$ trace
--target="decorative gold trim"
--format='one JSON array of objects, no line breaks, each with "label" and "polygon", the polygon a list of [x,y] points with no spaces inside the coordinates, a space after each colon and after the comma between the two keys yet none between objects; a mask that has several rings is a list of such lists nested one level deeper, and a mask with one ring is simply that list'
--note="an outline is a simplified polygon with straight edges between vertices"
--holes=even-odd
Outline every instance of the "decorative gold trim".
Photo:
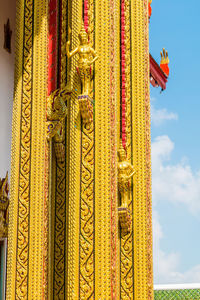
[{"label": "decorative gold trim", "polygon": [[[110,212],[111,224],[111,255],[110,253],[111,261],[111,299],[119,299],[119,288],[120,282],[119,278],[120,274],[119,267],[120,267],[119,246],[119,241],[118,210],[117,212],[118,204],[118,199],[117,176],[117,144],[118,140],[117,133],[117,125],[118,109],[120,114],[120,105],[118,108],[118,99],[120,99],[120,54],[119,47],[120,41],[119,37],[120,27],[120,1],[110,0],[110,61],[107,62],[110,64],[110,132],[110,148],[111,152],[110,171],[110,184],[111,188],[110,192],[110,206],[111,214]],[[120,116],[118,120],[120,123]]]},{"label": "decorative gold trim", "polygon": [[148,0],[142,1],[138,0],[131,3],[131,12],[132,20],[131,24],[132,32],[132,67],[133,71],[132,90],[133,107],[132,116],[132,130],[133,134],[132,138],[133,152],[133,164],[137,172],[134,179],[134,210],[133,208],[134,226],[134,299],[153,299],[152,266],[152,253],[151,232],[150,226],[151,220],[151,189],[149,185],[147,185],[147,178],[149,183],[151,169],[149,164],[150,158],[150,134],[150,115],[146,108],[149,107],[149,63],[148,40]]},{"label": "decorative gold trim", "polygon": [[9,221],[8,266],[7,299],[15,299],[42,298],[43,290],[43,256],[44,246],[43,242],[44,222],[44,168],[45,139],[46,87],[47,34],[47,1],[42,1],[34,0],[34,6],[32,1],[28,1],[18,0],[17,5],[16,58],[15,81],[15,94],[13,114],[12,156],[11,175],[11,211]]},{"label": "decorative gold trim", "polygon": [[95,68],[97,71],[95,75],[95,166],[95,179],[96,183],[95,188],[95,299],[111,299],[111,262],[110,258],[111,250],[111,208],[110,204],[111,194],[110,179],[111,181],[110,170],[111,157],[110,138],[110,57],[110,0],[106,0],[104,1],[96,1],[95,6],[95,49],[99,55],[99,59],[95,64]]},{"label": "decorative gold trim", "polygon": [[[80,219],[79,262],[79,295],[80,299],[95,299],[95,189],[95,156],[94,158],[95,150],[95,134],[94,130],[93,107],[95,100],[92,86],[93,84],[94,68],[91,68],[91,73],[87,79],[90,87],[89,95],[80,95],[78,98],[80,110],[82,116],[81,125],[81,152],[80,195]],[[93,10],[88,10],[88,25],[91,29],[93,17]],[[93,48],[94,40],[93,35],[90,33],[90,46],[89,50],[97,57]],[[88,8],[92,8],[91,0],[88,4]],[[85,34],[85,30],[82,25],[83,34]],[[88,61],[90,64],[90,58],[88,57]],[[93,60],[96,60],[94,56]]]},{"label": "decorative gold trim", "polygon": [[[67,191],[68,189],[67,198],[67,206],[68,224],[67,222],[68,233],[67,258],[66,283],[67,295],[68,299],[79,299],[79,237],[80,207],[80,155],[81,143],[80,145],[81,137],[80,135],[81,131],[81,126],[79,109],[79,105],[77,99],[80,94],[80,81],[76,69],[78,57],[74,56],[72,59],[68,60],[68,75],[71,81],[72,93],[69,108],[69,113],[67,133],[68,139],[68,172]],[[81,27],[82,13],[82,2],[78,0],[69,1],[68,8],[68,18],[69,22],[68,25],[71,29],[71,47],[74,48],[78,45],[78,35]]]},{"label": "decorative gold trim", "polygon": [[32,49],[33,41],[33,25],[34,21],[33,10],[33,0],[29,1],[25,1],[24,12],[24,27],[22,28],[24,36],[23,51],[23,65],[22,78],[23,82],[22,86],[21,103],[21,114],[20,127],[20,160],[19,175],[18,198],[17,197],[18,204],[17,217],[18,215],[17,234],[16,264],[16,273],[15,292],[18,299],[28,299],[28,269],[29,241],[29,227],[30,205],[30,173],[31,163],[30,159],[31,155],[31,128],[32,122],[31,117],[33,85],[33,80],[32,76],[33,70],[33,47]]},{"label": "decorative gold trim", "polygon": [[[131,180],[129,189],[130,193],[127,205],[128,207],[126,213],[124,210],[120,215],[127,224],[125,228],[126,232],[122,227],[121,234],[120,262],[120,292],[121,298],[133,299],[134,274],[133,257],[134,252],[133,247],[133,198],[133,189],[134,185],[133,180]],[[126,105],[126,146],[127,160],[136,167],[133,163],[132,146],[132,121],[134,125],[134,121],[131,116],[132,110],[132,106],[133,100],[131,96],[131,84],[132,76],[134,76],[134,68],[131,68],[131,57],[133,49],[131,49],[131,40],[136,38],[132,35],[131,28],[131,18],[133,18],[133,14],[131,14],[130,8],[131,0],[124,0],[125,6],[125,91],[126,99],[125,97]],[[127,234],[127,228],[129,232]]]},{"label": "decorative gold trim", "polygon": [[12,132],[11,164],[10,194],[9,219],[9,223],[8,234],[9,238],[8,241],[7,276],[7,299],[15,299],[15,292],[16,270],[16,261],[17,241],[17,237],[18,199],[19,175],[20,144],[20,132],[21,104],[22,79],[23,57],[23,37],[24,15],[24,1],[22,0],[16,2],[16,29],[15,60],[15,73],[14,96],[13,109]]},{"label": "decorative gold trim", "polygon": [[154,299],[153,282],[153,260],[152,229],[152,203],[151,180],[151,124],[150,100],[150,84],[149,80],[150,76],[149,74],[150,70],[149,61],[149,32],[148,9],[148,4],[146,0],[144,3],[144,23],[145,29],[144,33],[145,37],[144,36],[145,52],[145,115],[146,135],[145,139],[146,149],[146,170],[145,174],[146,184],[146,198],[147,212],[146,227],[147,225],[146,234],[147,256],[146,258],[147,262],[147,294],[148,299]]},{"label": "decorative gold trim", "polygon": [[79,284],[80,294],[80,299],[95,299],[94,294],[94,280],[95,276],[94,271],[95,254],[94,249],[94,238],[95,234],[94,229],[94,195],[95,197],[94,190],[94,125],[92,121],[90,124],[82,126],[82,142],[81,149],[82,147],[81,160],[81,187],[80,210],[80,245],[79,262],[80,274],[79,272],[80,280]]},{"label": "decorative gold trim", "polygon": [[[64,299],[67,293],[66,289],[65,280],[67,268],[66,258],[67,246],[67,238],[66,234],[67,230],[67,214],[66,209],[67,205],[66,200],[66,191],[67,187],[66,182],[67,175],[66,160],[66,122],[65,118],[68,118],[71,89],[70,82],[67,83],[66,52],[67,32],[67,1],[61,0],[61,7],[60,16],[61,14],[59,31],[60,37],[60,44],[57,46],[61,48],[59,52],[60,56],[60,65],[56,66],[59,71],[60,69],[60,76],[59,89],[52,93],[59,96],[54,98],[54,106],[53,104],[54,111],[52,121],[49,117],[49,124],[55,126],[53,142],[51,154],[51,163],[52,167],[51,172],[51,181],[52,187],[51,195],[53,205],[52,210],[51,222],[53,222],[54,227],[53,231],[54,237],[51,237],[53,245],[53,249],[52,253],[53,257],[53,278],[52,295],[54,299]],[[58,9],[59,3],[58,0],[56,9]],[[52,108],[51,106],[50,112],[52,112]]]},{"label": "decorative gold trim", "polygon": [[79,97],[78,95],[79,106],[83,124],[88,124],[92,122],[93,122],[93,100],[87,95],[80,95]]},{"label": "decorative gold trim", "polygon": [[48,1],[34,0],[34,32],[33,55],[33,81],[32,104],[32,125],[31,148],[31,158],[30,207],[30,239],[29,243],[30,247],[29,258],[29,271],[28,278],[29,282],[28,287],[28,298],[42,298],[47,287],[43,281],[43,274],[49,271],[45,264],[44,257],[44,253],[48,247],[44,243],[44,239],[46,222],[45,217],[48,218],[48,215],[44,215],[45,203],[45,152],[46,138],[45,140],[46,124],[46,110],[47,88],[47,41],[48,19]]}]

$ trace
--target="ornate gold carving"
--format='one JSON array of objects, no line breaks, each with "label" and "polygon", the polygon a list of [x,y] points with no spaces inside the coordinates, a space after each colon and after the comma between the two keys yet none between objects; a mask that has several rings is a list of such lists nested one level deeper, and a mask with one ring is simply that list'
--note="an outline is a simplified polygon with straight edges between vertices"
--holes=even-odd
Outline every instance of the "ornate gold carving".
[{"label": "ornate gold carving", "polygon": [[95,299],[112,299],[111,282],[112,270],[113,266],[111,260],[111,248],[113,244],[111,244],[111,174],[111,133],[110,116],[111,112],[110,93],[110,74],[111,68],[110,64],[111,58],[110,37],[111,33],[110,14],[110,0],[106,0],[104,1],[95,1],[95,48],[99,56],[99,59],[96,63],[96,68],[98,71],[95,75],[95,157],[95,237]]},{"label": "ornate gold carving", "polygon": [[26,300],[28,297],[28,272],[29,226],[30,202],[30,177],[31,163],[30,159],[31,155],[31,124],[32,92],[33,85],[32,80],[33,70],[32,57],[33,51],[32,47],[33,41],[33,1],[26,0],[24,3],[24,44],[22,45],[23,49],[23,72],[22,77],[23,83],[21,103],[21,129],[20,152],[20,162],[18,194],[18,223],[17,242],[16,265],[16,298]]},{"label": "ornate gold carving", "polygon": [[47,139],[49,140],[54,137],[54,147],[56,156],[58,161],[64,161],[65,157],[65,147],[63,144],[65,129],[65,118],[67,114],[67,108],[66,101],[68,101],[71,93],[71,90],[69,86],[65,86],[67,87],[62,90],[58,89],[51,93],[47,100]]},{"label": "ornate gold carving", "polygon": [[74,49],[70,52],[69,50],[70,46],[70,41],[67,42],[66,49],[68,58],[72,57],[76,54],[80,55],[79,56],[77,70],[81,80],[82,86],[82,94],[85,95],[90,95],[91,86],[92,74],[92,66],[94,62],[98,59],[98,57],[95,51],[91,46],[88,41],[88,35],[85,30],[83,22],[82,25],[79,36],[80,45]]},{"label": "ornate gold carving", "polygon": [[[121,212],[118,211],[121,227],[120,260],[120,293],[122,299],[133,299],[134,295],[134,291],[133,288],[134,284],[133,271],[133,255],[134,251],[133,246],[133,221],[132,223],[133,215],[133,186],[131,183],[130,190],[130,195],[128,199],[128,205],[127,209]],[[131,41],[132,37],[131,28],[131,18],[133,18],[133,15],[131,15],[130,0],[124,0],[125,8],[125,68],[125,88],[126,116],[126,148],[127,160],[132,163],[133,159],[132,154],[132,138],[133,134],[132,129],[132,115],[132,99],[131,82],[132,78],[131,61],[131,57],[133,50],[131,47]]]},{"label": "ornate gold carving", "polygon": [[12,151],[11,174],[11,191],[10,196],[9,219],[7,290],[6,295],[7,299],[42,299],[43,291],[45,287],[43,280],[43,274],[47,271],[43,255],[45,251],[44,238],[45,232],[44,223],[47,216],[44,212],[44,183],[45,129],[47,68],[47,1],[31,0],[21,0],[16,2],[17,8],[16,43],[15,85],[12,132]]},{"label": "ornate gold carving", "polygon": [[84,124],[92,122],[93,118],[93,102],[88,95],[82,95],[78,96],[80,110],[81,112],[82,120]]},{"label": "ornate gold carving", "polygon": [[110,68],[110,131],[110,143],[111,159],[110,176],[111,174],[110,183],[111,188],[110,193],[110,205],[111,211],[110,215],[111,221],[111,252],[110,256],[111,260],[111,299],[119,299],[119,275],[119,264],[120,260],[119,255],[119,248],[118,227],[118,214],[117,210],[118,206],[118,199],[117,176],[117,128],[116,124],[117,114],[117,101],[120,97],[120,82],[119,78],[120,62],[119,32],[120,26],[120,21],[119,17],[120,11],[120,1],[116,0],[110,0],[109,4],[110,6],[110,42],[110,62],[109,60]]},{"label": "ornate gold carving", "polygon": [[47,121],[48,119],[47,138],[49,139],[57,135],[61,136],[62,134],[63,121],[65,118],[67,114],[67,107],[66,105],[67,97],[70,93],[70,90],[67,88],[63,90],[58,89],[51,93],[47,100]]},{"label": "ornate gold carving", "polygon": [[152,250],[153,252],[152,239],[152,205],[151,182],[151,127],[150,98],[149,75],[149,34],[148,30],[149,28],[147,19],[148,11],[148,6],[145,0],[144,11],[144,37],[145,59],[145,79],[144,83],[145,91],[144,90],[145,98],[145,136],[146,158],[146,168],[145,172],[146,188],[146,237],[145,241],[147,249],[146,257],[147,273],[146,290],[147,288],[147,299],[154,299],[153,282],[153,255]]},{"label": "ornate gold carving", "polygon": [[126,153],[124,149],[121,140],[120,147],[118,153],[119,157],[118,168],[118,186],[121,197],[121,207],[126,208],[128,207],[129,198],[130,194],[129,192],[130,188],[130,183],[129,181],[130,179],[135,173],[133,166],[126,160]]},{"label": "ornate gold carving", "polygon": [[[60,81],[59,85],[61,98],[63,103],[64,113],[61,118],[60,123],[60,128],[53,139],[53,143],[56,159],[53,163],[53,175],[52,180],[54,181],[55,191],[52,189],[54,204],[53,214],[55,215],[54,224],[54,254],[53,261],[54,265],[53,274],[52,294],[54,299],[65,299],[68,295],[67,288],[65,284],[68,269],[67,268],[66,257],[67,259],[66,253],[68,248],[67,239],[67,235],[70,229],[68,228],[67,221],[67,210],[68,200],[66,190],[68,188],[66,182],[68,169],[66,163],[66,154],[68,150],[66,138],[66,130],[69,131],[65,124],[69,124],[68,120],[69,116],[71,89],[69,77],[67,82],[66,48],[67,36],[67,14],[71,12],[66,11],[70,1],[62,0],[60,13],[61,19],[61,30],[59,31],[61,44],[60,55],[61,55],[60,64],[57,68],[60,70]],[[57,1],[57,10],[59,6],[59,1]]]},{"label": "ornate gold carving", "polygon": [[53,291],[55,299],[64,299],[65,291],[65,284],[64,286],[65,278],[65,258],[66,242],[65,244],[66,238],[66,205],[65,201],[66,201],[65,195],[66,191],[66,185],[65,160],[63,161],[56,161],[56,189],[55,194],[56,192],[55,199],[55,221],[54,244],[54,283],[54,287]]},{"label": "ornate gold carving", "polygon": [[[94,282],[95,284],[95,297],[109,299],[116,297],[112,292],[111,281],[116,283],[116,278],[112,277],[112,272],[116,269],[115,260],[116,226],[114,222],[116,215],[117,207],[116,203],[117,179],[115,127],[116,123],[115,114],[115,87],[113,83],[113,76],[114,60],[112,50],[114,41],[110,41],[112,23],[110,17],[111,1],[96,1],[95,9],[97,26],[95,28],[96,46],[100,54],[99,73],[95,81],[95,106],[96,148],[94,152],[94,123],[84,124],[82,128],[82,139],[80,139],[80,121],[78,115],[78,104],[74,104],[79,94],[80,84],[74,73],[78,62],[74,59],[72,63],[72,73],[73,93],[71,101],[68,124],[71,129],[66,133],[70,140],[66,150],[69,154],[67,172],[64,157],[58,159],[55,170],[57,174],[56,191],[55,254],[55,269],[54,298],[79,299],[78,284],[80,284],[79,294],[94,297]],[[21,119],[17,124],[21,126],[21,134],[18,142],[15,134],[16,147],[20,149],[14,175],[15,188],[19,189],[19,210],[13,209],[12,216],[13,220],[11,240],[18,241],[12,244],[9,265],[17,268],[9,278],[10,289],[16,286],[16,294],[9,291],[7,298],[28,299],[28,289],[31,300],[35,297],[42,298],[40,290],[36,294],[36,285],[41,285],[40,279],[46,267],[45,263],[31,255],[41,252],[41,246],[42,242],[33,240],[35,230],[41,241],[43,237],[44,224],[47,217],[42,209],[37,209],[46,204],[41,201],[35,201],[36,191],[42,197],[44,191],[38,185],[36,190],[34,184],[35,176],[43,178],[40,169],[44,157],[38,155],[39,160],[33,159],[32,153],[36,155],[37,147],[30,142],[32,134],[39,127],[30,111],[38,112],[37,119],[41,112],[37,102],[32,108],[31,99],[36,97],[38,102],[38,90],[32,82],[32,73],[37,75],[32,66],[32,46],[33,42],[32,29],[39,31],[36,23],[32,25],[32,1],[20,1],[25,3],[25,21],[25,27],[21,26],[20,35],[24,38],[25,46],[20,63],[24,60],[23,67],[17,78],[23,81],[22,96],[16,99],[20,104],[15,121]],[[144,71],[148,73],[147,53],[143,53],[144,34],[143,19],[143,2],[134,0],[132,14],[134,18],[133,27],[134,37],[132,46],[133,52],[134,75],[133,82],[133,123],[127,154],[127,160],[131,162],[131,146],[133,150],[133,160],[138,169],[137,178],[142,185],[135,188],[134,207],[134,216],[135,238],[134,242],[135,298],[146,299],[151,299],[151,280],[147,281],[147,276],[151,275],[151,236],[151,229],[149,224],[151,212],[150,185],[149,115],[148,88],[144,91]],[[130,233],[121,238],[121,299],[133,299],[133,233],[130,228]],[[77,40],[81,7],[80,0],[69,1],[74,8],[68,12],[72,15],[73,31],[73,44],[78,44]],[[66,144],[62,134],[58,134],[64,123],[65,107],[61,105],[60,104],[62,120],[53,134],[54,144],[58,143],[57,157],[63,150]],[[64,59],[63,40],[66,46],[65,36],[66,23],[62,22],[62,62]],[[129,208],[132,216],[132,198],[124,197],[127,201],[126,213]],[[65,85],[66,75],[62,66],[61,90]],[[83,171],[80,177],[80,147],[82,151],[82,157],[81,166]],[[38,57],[45,65],[46,58],[44,54]],[[79,203],[79,186],[81,177],[81,199]],[[35,15],[37,15],[37,5],[41,7],[39,1],[35,3]],[[68,225],[67,237],[69,242],[66,248],[66,224]],[[42,143],[43,134],[37,138],[37,143]],[[37,49],[37,34],[34,41],[34,49]],[[39,222],[35,215],[36,210],[41,218]],[[148,86],[148,76],[145,76],[145,86]],[[144,115],[144,95],[145,97],[146,113]],[[19,214],[17,230],[13,229],[17,226],[17,211]],[[96,231],[94,236],[94,218],[96,223]],[[128,119],[131,116],[129,101]],[[18,197],[13,197],[13,203],[18,201]],[[94,178],[96,183],[94,200]],[[88,89],[89,84],[85,84],[84,90]],[[66,249],[68,262],[65,264]],[[144,43],[148,44],[146,34]],[[66,186],[69,186],[66,198]],[[66,210],[69,216],[66,222]],[[34,259],[28,261],[28,255]],[[33,285],[28,284],[28,277]],[[80,255],[78,261],[79,247],[80,245]],[[43,91],[42,99],[46,98]],[[18,126],[14,131],[20,131]],[[93,164],[94,156],[96,169]],[[33,184],[30,189],[31,178]],[[23,12],[23,4],[20,8]],[[79,272],[79,260],[81,272]],[[146,251],[146,240],[148,247]],[[94,259],[96,266],[94,269]],[[33,266],[36,260],[37,264]]]},{"label": "ornate gold carving", "polygon": [[131,46],[132,50],[132,67],[134,71],[134,75],[132,77],[132,92],[133,96],[132,103],[132,118],[133,122],[132,129],[133,132],[132,137],[133,163],[137,171],[135,178],[136,184],[134,188],[133,222],[134,226],[134,299],[153,299],[152,261],[152,249],[151,216],[151,188],[150,184],[151,180],[150,155],[150,131],[149,86],[149,74],[148,19],[148,0],[138,1],[131,1],[131,8],[132,24],[131,28],[133,37]]},{"label": "ornate gold carving", "polygon": [[[93,114],[93,92],[93,84],[92,80],[93,76],[93,70],[91,67],[90,89],[88,95],[81,94],[83,95],[78,96],[79,106],[82,118],[81,127],[82,131],[81,136],[81,167],[80,182],[81,186],[80,195],[80,230],[79,245],[80,249],[79,266],[80,270],[79,275],[79,289],[80,293],[79,295],[80,299],[95,299],[95,233],[95,195],[94,191],[95,183],[95,165],[94,156],[95,138]],[[90,29],[93,16],[92,7],[93,0],[86,1],[88,5],[87,8],[90,9],[86,12],[86,6],[84,6],[84,10],[88,15],[88,25]],[[93,44],[93,36],[91,33],[90,38],[90,43]]]},{"label": "ornate gold carving", "polygon": [[119,157],[118,168],[118,187],[121,198],[121,204],[119,208],[118,207],[119,218],[120,224],[122,229],[123,235],[129,232],[130,230],[131,221],[131,217],[130,212],[128,208],[128,204],[130,203],[130,196],[131,198],[130,191],[130,179],[135,173],[133,166],[127,161],[126,157],[126,153],[124,149],[122,144],[122,140],[120,140],[120,147],[118,153]]},{"label": "ornate gold carving", "polygon": [[9,190],[8,179],[8,173],[7,173],[5,178],[1,179],[0,180],[0,238],[3,238],[7,236],[8,230],[8,207],[9,203],[8,194]]},{"label": "ornate gold carving", "polygon": [[80,210],[80,255],[79,259],[80,267],[80,299],[94,299],[94,280],[95,276],[94,271],[94,230],[94,170],[94,125],[92,121],[89,125],[86,124],[82,126],[82,134],[81,173],[81,187]]},{"label": "ornate gold carving", "polygon": [[[68,145],[67,149],[68,178],[66,182],[67,194],[67,207],[66,207],[68,216],[67,221],[68,221],[67,234],[68,243],[67,247],[66,282],[67,295],[68,299],[79,299],[79,261],[78,257],[79,253],[80,233],[80,181],[81,135],[81,126],[79,110],[79,105],[76,97],[81,94],[80,87],[80,80],[76,71],[76,69],[78,62],[78,54],[69,59],[67,61],[68,78],[71,74],[71,82],[72,90],[71,99],[69,107],[69,112],[67,138]],[[68,25],[72,30],[71,39],[72,49],[78,44],[78,36],[80,29],[80,21],[82,17],[82,2],[78,0],[71,1],[68,1]],[[65,49],[65,55],[66,53],[66,47]]]},{"label": "ornate gold carving", "polygon": [[128,208],[126,207],[119,207],[118,210],[119,220],[121,228],[121,236],[123,236],[129,233],[131,229],[131,222],[132,220],[130,212]]}]

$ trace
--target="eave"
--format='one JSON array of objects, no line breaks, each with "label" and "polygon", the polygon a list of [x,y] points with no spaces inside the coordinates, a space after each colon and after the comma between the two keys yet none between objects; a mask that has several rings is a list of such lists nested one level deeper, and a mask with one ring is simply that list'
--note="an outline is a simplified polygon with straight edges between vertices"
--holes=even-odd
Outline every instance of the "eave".
[{"label": "eave", "polygon": [[150,58],[150,83],[155,87],[156,87],[160,86],[162,90],[165,90],[166,88],[167,78],[168,78],[166,74],[165,74],[157,63],[151,55],[152,54],[149,54]]}]

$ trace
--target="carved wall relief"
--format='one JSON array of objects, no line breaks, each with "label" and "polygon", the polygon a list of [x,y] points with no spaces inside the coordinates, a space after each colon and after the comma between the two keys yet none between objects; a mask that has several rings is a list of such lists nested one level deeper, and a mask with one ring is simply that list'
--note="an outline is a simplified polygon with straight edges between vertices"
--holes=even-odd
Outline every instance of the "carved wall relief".
[{"label": "carved wall relief", "polygon": [[47,107],[47,139],[49,140],[53,138],[54,143],[54,147],[57,160],[62,161],[65,159],[65,148],[62,142],[63,142],[65,129],[65,120],[67,113],[67,107],[66,103],[69,99],[71,92],[71,90],[69,86],[67,86],[63,89],[58,89],[51,93],[49,97],[48,96]]}]

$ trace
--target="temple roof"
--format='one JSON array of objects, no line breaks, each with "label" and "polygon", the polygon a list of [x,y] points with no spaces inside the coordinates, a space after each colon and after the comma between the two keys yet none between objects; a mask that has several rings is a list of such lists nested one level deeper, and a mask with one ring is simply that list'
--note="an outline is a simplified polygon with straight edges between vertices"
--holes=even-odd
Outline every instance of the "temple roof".
[{"label": "temple roof", "polygon": [[166,75],[158,64],[151,55],[152,54],[149,54],[150,58],[150,81],[153,86],[156,87],[160,86],[162,90],[164,90],[166,89],[166,85],[168,76]]}]

